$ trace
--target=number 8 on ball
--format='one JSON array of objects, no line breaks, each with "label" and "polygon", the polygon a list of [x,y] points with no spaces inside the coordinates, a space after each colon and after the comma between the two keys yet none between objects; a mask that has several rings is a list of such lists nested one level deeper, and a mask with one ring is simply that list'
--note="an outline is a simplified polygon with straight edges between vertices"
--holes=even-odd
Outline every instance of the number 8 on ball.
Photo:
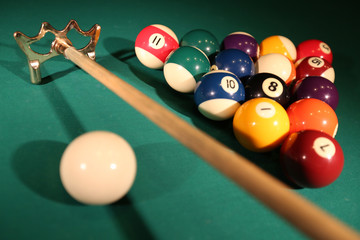
[{"label": "number 8 on ball", "polygon": [[276,75],[269,73],[258,73],[249,78],[245,87],[246,101],[254,98],[264,97],[269,98],[277,102],[285,108],[287,107],[290,101],[290,95],[288,87],[282,79]]}]

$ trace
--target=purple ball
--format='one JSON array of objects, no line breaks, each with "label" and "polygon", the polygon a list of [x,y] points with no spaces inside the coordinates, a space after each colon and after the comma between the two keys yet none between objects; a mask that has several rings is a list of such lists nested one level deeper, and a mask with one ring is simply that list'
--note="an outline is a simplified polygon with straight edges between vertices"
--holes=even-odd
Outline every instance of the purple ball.
[{"label": "purple ball", "polygon": [[243,32],[234,32],[225,37],[222,43],[223,50],[228,49],[237,49],[242,51],[246,53],[252,58],[254,62],[258,59],[260,51],[259,45],[253,36],[247,33]]},{"label": "purple ball", "polygon": [[326,78],[318,76],[310,76],[303,79],[298,83],[296,83],[295,87],[296,89],[294,95],[294,100],[296,101],[302,99],[309,98],[313,98],[321,100],[325,102],[331,106],[335,110],[338,104],[339,98],[338,92],[334,84]]}]

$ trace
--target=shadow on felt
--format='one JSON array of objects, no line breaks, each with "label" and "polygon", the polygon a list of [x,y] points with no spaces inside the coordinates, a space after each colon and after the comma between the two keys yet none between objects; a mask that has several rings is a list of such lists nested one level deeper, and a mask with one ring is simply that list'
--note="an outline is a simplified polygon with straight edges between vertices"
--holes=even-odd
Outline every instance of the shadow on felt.
[{"label": "shadow on felt", "polygon": [[47,199],[69,205],[80,205],[68,195],[62,185],[60,177],[59,168],[60,161],[62,154],[66,148],[67,144],[61,142],[45,140],[39,140],[26,143],[22,145],[17,149],[12,158],[12,168],[18,178],[24,185],[37,194]]},{"label": "shadow on felt", "polygon": [[[8,48],[13,49],[15,58],[21,60],[17,61],[9,61],[9,59],[0,59],[0,64],[5,67],[9,71],[11,72],[20,79],[26,83],[31,84],[29,67],[28,66],[28,61],[26,56],[17,45],[14,40],[14,44],[6,44],[0,43],[0,46]],[[52,59],[41,64],[40,67],[42,79],[41,80],[41,85],[43,85],[65,76],[70,73],[80,68],[72,64],[71,67],[58,66],[68,62],[70,66],[70,61],[66,59],[61,55]],[[59,70],[54,73],[50,73],[46,70],[51,66],[56,66]]]},{"label": "shadow on felt", "polygon": [[156,239],[152,235],[151,231],[144,221],[137,209],[134,205],[131,196],[128,194],[118,201],[108,206],[107,207],[111,215],[114,220],[119,226],[121,233],[125,233],[128,239],[150,239],[148,240]]},{"label": "shadow on felt", "polygon": [[[61,182],[59,168],[61,157],[67,146],[67,144],[61,142],[46,140],[39,140],[26,143],[20,146],[13,155],[11,164],[14,172],[20,181],[27,187],[36,194],[48,200],[72,206],[84,207],[87,206],[74,200],[65,190]],[[119,223],[121,229],[130,239],[144,237],[144,239],[152,239],[150,232],[140,215],[132,203],[131,198],[132,197],[126,196],[124,198],[106,207],[115,215],[115,221]]]},{"label": "shadow on felt", "polygon": [[[187,158],[182,154],[172,154],[175,152],[181,152],[181,145],[174,143],[161,142],[139,146],[134,148],[138,161],[137,175],[133,186],[129,193],[123,198],[117,202],[108,206],[109,211],[116,223],[118,223],[120,229],[127,235],[129,239],[155,239],[151,233],[151,229],[147,226],[146,219],[143,218],[136,205],[140,203],[147,202],[155,199],[162,198],[168,194],[175,191],[193,175],[197,173],[197,169],[191,158]],[[183,174],[174,174],[174,172],[180,172]],[[162,151],[165,147],[168,151]]]},{"label": "shadow on felt", "polygon": [[[175,110],[175,111],[190,117],[193,115],[196,109],[194,104],[192,94],[183,94],[175,91],[169,87],[164,78],[163,73],[161,69],[150,69],[144,66],[140,63],[136,57],[134,49],[135,42],[120,38],[113,37],[104,39],[104,44],[105,48],[111,55],[111,56],[127,65],[132,73],[137,78],[133,81],[140,81],[155,89],[157,94],[166,104],[168,106]],[[122,73],[117,69],[111,68],[111,65],[109,71],[117,72]],[[103,58],[99,60],[100,63],[107,60]],[[133,84],[134,82],[129,84]]]}]

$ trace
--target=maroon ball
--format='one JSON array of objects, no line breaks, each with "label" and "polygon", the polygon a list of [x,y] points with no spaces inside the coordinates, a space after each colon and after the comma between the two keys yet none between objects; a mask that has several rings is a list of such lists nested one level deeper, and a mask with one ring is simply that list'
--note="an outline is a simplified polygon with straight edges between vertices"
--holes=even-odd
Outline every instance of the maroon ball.
[{"label": "maroon ball", "polygon": [[282,145],[280,152],[280,159],[284,173],[291,180],[299,186],[310,188],[317,188],[324,187],[334,182],[338,178],[342,171],[344,163],[344,157],[342,149],[337,141],[329,135],[322,132],[311,130],[304,131],[296,132],[289,135]]},{"label": "maroon ball", "polygon": [[296,71],[296,79],[301,79],[305,77],[312,76],[320,76],[326,78],[332,82],[336,81],[335,80],[335,73],[334,69],[331,64],[324,59],[323,59],[319,57],[309,56],[311,57],[306,57],[299,60],[295,63]]},{"label": "maroon ball", "polygon": [[335,111],[338,104],[339,99],[339,95],[334,83],[323,77],[317,76],[309,76],[297,81],[295,86],[294,101],[307,98],[315,98],[323,101],[329,104]]}]

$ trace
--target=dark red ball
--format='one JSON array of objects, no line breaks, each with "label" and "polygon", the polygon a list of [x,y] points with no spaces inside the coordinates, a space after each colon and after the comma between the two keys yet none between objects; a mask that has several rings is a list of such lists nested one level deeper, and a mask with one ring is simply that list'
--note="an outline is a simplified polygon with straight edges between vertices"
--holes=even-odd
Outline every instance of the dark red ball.
[{"label": "dark red ball", "polygon": [[334,182],[338,178],[342,171],[344,163],[344,157],[342,149],[338,142],[333,138],[327,134],[319,131],[307,130],[306,131],[296,132],[289,135],[282,145],[280,152],[280,156],[281,162],[284,172],[293,182],[299,186],[307,188],[317,188],[324,187]]},{"label": "dark red ball", "polygon": [[320,76],[325,78],[333,82],[335,81],[335,73],[334,69],[331,64],[324,59],[323,59],[319,57],[309,56],[311,57],[306,57],[299,60],[295,63],[296,71],[296,79],[301,79],[310,76]]}]

